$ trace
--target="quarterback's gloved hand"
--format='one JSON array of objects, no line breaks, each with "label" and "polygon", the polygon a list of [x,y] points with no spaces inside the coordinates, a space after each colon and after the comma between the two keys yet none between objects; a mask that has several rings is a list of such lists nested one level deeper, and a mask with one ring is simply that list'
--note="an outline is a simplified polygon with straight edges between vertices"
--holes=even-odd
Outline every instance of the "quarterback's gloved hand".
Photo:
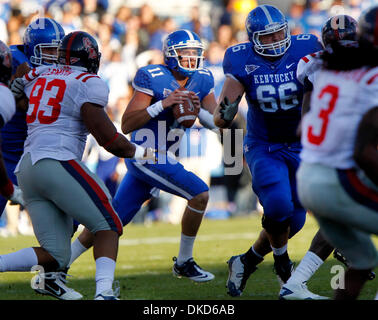
[{"label": "quarterback's gloved hand", "polygon": [[239,95],[236,100],[232,103],[229,101],[228,97],[224,97],[224,99],[220,104],[220,109],[221,119],[226,120],[224,121],[231,122],[234,118],[235,116],[238,111],[238,106],[242,97],[242,95]]},{"label": "quarterback's gloved hand", "polygon": [[22,210],[25,206],[23,196],[23,194],[22,189],[15,185],[13,185],[14,190],[12,195],[11,195],[9,199],[11,205],[20,205]]},{"label": "quarterback's gloved hand", "polygon": [[17,78],[12,81],[11,86],[10,88],[15,98],[18,99],[22,97],[24,93],[24,86],[25,86],[24,82],[22,78]]}]

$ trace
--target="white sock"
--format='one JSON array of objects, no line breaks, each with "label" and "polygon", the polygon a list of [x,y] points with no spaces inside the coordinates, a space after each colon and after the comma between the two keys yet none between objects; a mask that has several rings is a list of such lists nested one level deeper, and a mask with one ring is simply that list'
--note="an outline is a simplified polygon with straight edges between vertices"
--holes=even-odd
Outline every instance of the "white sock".
[{"label": "white sock", "polygon": [[71,245],[71,258],[69,263],[67,267],[70,267],[73,262],[83,253],[88,249],[82,245],[78,237]]},{"label": "white sock", "polygon": [[179,253],[177,259],[177,264],[180,265],[184,263],[193,256],[193,250],[194,242],[196,238],[196,236],[187,236],[182,233],[181,232],[181,237]]},{"label": "white sock", "polygon": [[271,246],[272,250],[274,255],[279,256],[284,254],[285,252],[286,254],[287,248],[287,244],[282,247],[280,248],[275,248]]},{"label": "white sock", "polygon": [[32,267],[38,265],[38,259],[36,254],[33,248],[29,247],[30,248],[25,248],[18,251],[0,256],[0,272],[15,271],[23,272],[24,271],[31,271]]},{"label": "white sock", "polygon": [[96,284],[96,295],[97,295],[107,290],[112,289],[113,279],[114,281],[114,275],[116,263],[114,260],[107,257],[101,257],[97,259],[96,260],[96,272],[95,276]]},{"label": "white sock", "polygon": [[289,284],[300,284],[304,282],[309,280],[312,276],[319,268],[324,262],[323,260],[314,253],[310,251],[308,251],[303,258],[298,266],[292,274],[290,278],[287,282]]},{"label": "white sock", "polygon": [[378,300],[378,290],[377,293],[375,297],[375,300]]}]

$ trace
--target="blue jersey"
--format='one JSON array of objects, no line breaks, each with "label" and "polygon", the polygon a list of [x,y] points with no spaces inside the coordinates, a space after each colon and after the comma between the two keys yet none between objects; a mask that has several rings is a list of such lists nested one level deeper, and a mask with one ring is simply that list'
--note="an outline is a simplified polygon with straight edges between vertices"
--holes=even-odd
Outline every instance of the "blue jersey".
[{"label": "blue jersey", "polygon": [[283,56],[274,61],[269,60],[254,52],[251,42],[236,45],[227,49],[223,63],[224,73],[238,80],[244,87],[248,104],[247,123],[247,133],[245,139],[245,144],[250,144],[256,142],[290,142],[299,141],[296,131],[300,121],[303,92],[303,87],[296,77],[297,64],[302,57],[308,54],[323,49],[316,36],[308,34],[302,34],[295,36],[291,36],[291,45]]},{"label": "blue jersey", "polygon": [[[15,114],[9,122],[1,129],[2,141],[2,149],[5,161],[12,161],[17,163],[19,159],[23,152],[24,141],[25,141],[27,134],[26,113],[17,109]],[[24,53],[22,45],[11,45],[10,48],[12,55],[12,75],[16,72],[17,67],[25,62],[26,62],[31,66],[30,62]]]},{"label": "blue jersey", "polygon": [[[132,133],[131,141],[139,144],[144,143],[144,146],[151,147],[161,150],[168,150],[168,148],[179,140],[178,135],[170,137],[168,134],[171,129],[179,128],[180,126],[175,119],[171,108],[166,108],[157,116],[151,119],[141,128]],[[133,81],[133,87],[137,90],[152,96],[151,104],[164,99],[173,91],[180,87],[173,75],[167,66],[163,65],[149,65],[139,69]],[[206,69],[199,69],[189,79],[185,87],[189,90],[195,92],[201,101],[205,97],[214,90],[214,79],[212,73]]]}]

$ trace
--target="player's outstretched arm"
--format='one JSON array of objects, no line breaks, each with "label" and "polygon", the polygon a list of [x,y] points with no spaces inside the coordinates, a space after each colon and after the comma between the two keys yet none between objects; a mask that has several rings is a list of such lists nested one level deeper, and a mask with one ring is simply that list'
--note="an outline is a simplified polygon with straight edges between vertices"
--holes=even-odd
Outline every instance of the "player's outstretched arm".
[{"label": "player's outstretched arm", "polygon": [[357,163],[360,167],[373,182],[378,186],[378,106],[374,108],[369,110],[363,117],[359,125],[357,133],[355,146],[354,153],[354,158]]},{"label": "player's outstretched arm", "polygon": [[230,126],[238,110],[238,106],[242,96],[244,92],[244,88],[242,84],[231,77],[227,77],[223,86],[221,94],[219,98],[219,102],[214,112],[214,122],[217,127],[222,128],[226,128]]},{"label": "player's outstretched arm", "polygon": [[129,141],[124,135],[118,133],[116,128],[106,113],[102,106],[86,102],[81,108],[81,112],[82,118],[89,132],[91,133],[98,143],[108,151],[118,157],[125,158],[148,159],[154,159],[155,156],[153,150],[149,148],[146,149],[140,146],[137,146]]}]

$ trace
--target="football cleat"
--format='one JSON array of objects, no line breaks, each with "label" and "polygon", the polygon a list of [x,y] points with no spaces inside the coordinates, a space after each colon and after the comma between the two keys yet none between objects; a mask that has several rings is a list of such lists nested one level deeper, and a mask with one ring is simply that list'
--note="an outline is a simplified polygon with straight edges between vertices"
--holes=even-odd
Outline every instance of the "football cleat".
[{"label": "football cleat", "polygon": [[281,287],[286,283],[291,276],[292,273],[294,269],[294,263],[289,259],[286,261],[278,263],[276,261],[274,264],[274,271],[276,274]]},{"label": "football cleat", "polygon": [[209,272],[204,270],[191,258],[181,265],[177,265],[177,258],[173,256],[173,261],[175,261],[172,271],[173,271],[173,275],[179,278],[184,277],[186,277],[196,282],[205,282],[213,280],[216,277],[211,273]]},{"label": "football cleat", "polygon": [[282,300],[328,300],[329,298],[327,297],[318,295],[313,293],[308,290],[306,283],[302,283],[300,284],[284,284],[281,289],[279,295],[279,299]]},{"label": "football cleat", "polygon": [[242,258],[244,254],[236,256],[233,256],[227,261],[229,270],[228,280],[227,278],[226,286],[228,290],[228,294],[233,297],[237,297],[241,296],[244,289],[247,281],[249,277],[253,272],[257,270],[257,268],[255,265],[249,266],[245,264]]},{"label": "football cleat", "polygon": [[[347,267],[349,267],[348,262],[346,259],[338,249],[335,249],[333,253],[334,258],[341,262],[342,263]],[[367,276],[367,279],[370,280],[374,280],[376,276],[374,271],[370,271]]]},{"label": "football cleat", "polygon": [[96,295],[94,300],[120,300],[116,295],[116,293],[111,289],[110,289]]},{"label": "football cleat", "polygon": [[34,289],[37,293],[45,295],[49,295],[58,299],[63,300],[79,300],[84,297],[79,293],[73,289],[66,286],[65,283],[67,282],[66,277],[68,275],[62,272],[49,272],[47,273],[40,273],[36,276],[35,285],[36,286]]}]

